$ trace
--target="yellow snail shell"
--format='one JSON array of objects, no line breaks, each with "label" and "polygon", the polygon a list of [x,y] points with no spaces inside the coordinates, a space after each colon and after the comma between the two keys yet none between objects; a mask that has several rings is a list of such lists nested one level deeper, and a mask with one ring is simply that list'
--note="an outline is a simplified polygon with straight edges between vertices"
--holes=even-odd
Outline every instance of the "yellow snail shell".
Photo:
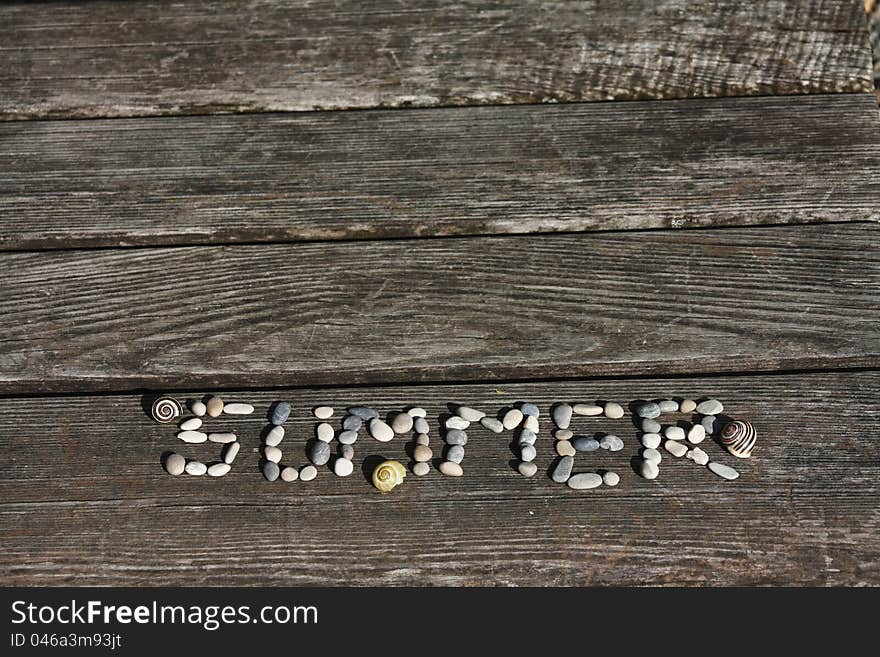
[{"label": "yellow snail shell", "polygon": [[172,421],[181,415],[183,410],[181,405],[175,398],[168,396],[163,396],[155,400],[151,408],[151,414],[154,420],[161,423],[167,423]]},{"label": "yellow snail shell", "polygon": [[756,431],[750,422],[734,421],[725,426],[722,431],[720,436],[720,440],[730,453],[739,458],[749,458],[752,450],[756,442]]},{"label": "yellow snail shell", "polygon": [[372,474],[372,482],[375,487],[383,493],[387,493],[397,486],[402,483],[406,475],[406,471],[403,465],[397,461],[391,460],[383,462],[376,467]]}]

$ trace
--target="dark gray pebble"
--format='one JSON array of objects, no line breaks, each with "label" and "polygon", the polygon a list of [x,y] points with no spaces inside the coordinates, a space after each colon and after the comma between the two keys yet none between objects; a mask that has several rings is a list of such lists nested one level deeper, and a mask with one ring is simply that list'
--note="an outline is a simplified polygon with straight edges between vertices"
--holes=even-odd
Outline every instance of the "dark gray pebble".
[{"label": "dark gray pebble", "polygon": [[520,407],[520,409],[524,415],[535,417],[540,417],[540,412],[538,408],[535,404],[531,403],[523,403]]},{"label": "dark gray pebble", "polygon": [[573,412],[572,407],[568,404],[563,403],[555,406],[552,411],[552,415],[554,422],[559,429],[566,429],[569,427]]},{"label": "dark gray pebble", "polygon": [[330,460],[331,452],[330,446],[328,443],[320,441],[316,441],[309,450],[309,458],[312,463],[317,466],[325,465]]},{"label": "dark gray pebble", "polygon": [[344,430],[356,431],[360,429],[363,425],[363,421],[360,417],[353,415],[347,415],[342,422],[342,426]]},{"label": "dark gray pebble", "polygon": [[570,456],[566,456],[561,458],[551,474],[551,477],[554,482],[561,483],[565,483],[570,478],[574,462],[574,458]]},{"label": "dark gray pebble", "polygon": [[350,460],[352,460],[354,456],[354,448],[350,445],[346,444],[342,444],[339,448],[339,453],[341,457]]},{"label": "dark gray pebble", "polygon": [[356,442],[358,438],[358,434],[356,430],[347,430],[339,433],[337,437],[338,442],[344,445],[350,445]]},{"label": "dark gray pebble", "polygon": [[579,452],[591,452],[599,449],[600,445],[598,441],[593,438],[582,436],[574,438],[571,442],[572,446]]},{"label": "dark gray pebble", "polygon": [[531,430],[527,429],[522,429],[519,435],[519,443],[526,443],[532,445],[536,442],[537,437],[535,433]]},{"label": "dark gray pebble", "polygon": [[361,419],[362,420],[367,421],[377,417],[379,415],[377,411],[368,407],[361,407],[358,406],[354,407],[347,408],[348,413]]},{"label": "dark gray pebble", "polygon": [[461,445],[451,445],[447,450],[446,455],[446,459],[449,461],[460,464],[465,456],[465,448]]},{"label": "dark gray pebble", "polygon": [[276,404],[272,412],[271,423],[277,426],[285,423],[289,418],[291,411],[291,404],[285,401],[281,401]]},{"label": "dark gray pebble", "polygon": [[467,435],[464,430],[454,429],[447,429],[445,436],[445,440],[448,445],[466,445],[468,440]]},{"label": "dark gray pebble", "polygon": [[661,410],[658,404],[651,402],[645,402],[637,405],[635,408],[635,414],[642,418],[656,418],[661,414]]},{"label": "dark gray pebble", "polygon": [[713,415],[709,415],[701,418],[701,424],[704,428],[707,435],[714,435],[716,432],[717,417]]},{"label": "dark gray pebble", "polygon": [[278,464],[270,461],[264,461],[262,467],[262,471],[266,479],[271,482],[277,480],[280,474],[280,468]]}]

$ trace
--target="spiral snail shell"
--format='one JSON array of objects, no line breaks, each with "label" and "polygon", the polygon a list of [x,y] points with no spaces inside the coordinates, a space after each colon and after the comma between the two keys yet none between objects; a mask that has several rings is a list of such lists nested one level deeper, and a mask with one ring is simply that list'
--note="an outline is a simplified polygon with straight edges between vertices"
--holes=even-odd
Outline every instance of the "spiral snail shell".
[{"label": "spiral snail shell", "polygon": [[406,475],[406,471],[403,465],[397,461],[389,460],[381,463],[375,468],[372,474],[372,482],[375,487],[383,493],[387,493],[397,486],[402,483]]},{"label": "spiral snail shell", "polygon": [[752,450],[755,446],[757,434],[754,428],[750,422],[734,421],[726,425],[721,432],[720,439],[722,443],[731,454],[739,458],[749,458]]},{"label": "spiral snail shell", "polygon": [[154,401],[151,408],[151,415],[155,421],[162,423],[167,423],[172,421],[181,415],[183,411],[181,404],[175,399],[169,396],[162,396]]}]

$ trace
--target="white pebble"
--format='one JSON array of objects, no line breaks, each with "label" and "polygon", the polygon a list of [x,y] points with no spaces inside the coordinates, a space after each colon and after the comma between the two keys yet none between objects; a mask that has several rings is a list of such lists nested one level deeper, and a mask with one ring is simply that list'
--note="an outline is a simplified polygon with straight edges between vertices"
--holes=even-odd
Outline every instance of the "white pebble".
[{"label": "white pebble", "polygon": [[334,414],[334,409],[329,406],[319,406],[314,409],[313,413],[316,418],[323,420],[331,418]]},{"label": "white pebble", "polygon": [[508,410],[503,417],[502,422],[503,428],[507,430],[511,430],[517,427],[523,420],[524,416],[520,409],[514,408]]},{"label": "white pebble", "polygon": [[335,433],[333,427],[329,424],[325,422],[318,424],[316,432],[318,440],[328,443],[332,441],[334,437]]},{"label": "white pebble", "polygon": [[738,471],[731,467],[720,463],[709,462],[708,467],[712,472],[721,477],[728,480],[736,480],[739,476]]},{"label": "white pebble", "polygon": [[278,447],[270,446],[264,446],[264,453],[266,460],[275,463],[280,463],[282,456],[282,451]]},{"label": "white pebble", "polygon": [[333,466],[334,473],[338,476],[345,477],[352,474],[354,467],[352,461],[348,459],[339,457],[335,460]]},{"label": "white pebble", "polygon": [[676,426],[669,426],[665,428],[664,433],[665,437],[671,440],[685,440],[685,433],[683,428]]},{"label": "white pebble", "polygon": [[317,468],[313,465],[306,465],[301,469],[299,473],[299,477],[301,481],[310,481],[316,478],[317,474]]},{"label": "white pebble", "polygon": [[194,431],[198,429],[202,426],[203,422],[199,417],[195,417],[184,420],[179,425],[179,429],[186,431]]},{"label": "white pebble", "polygon": [[573,412],[578,415],[587,416],[597,416],[603,414],[603,407],[595,404],[578,403],[573,405]]},{"label": "white pebble", "polygon": [[479,410],[471,407],[463,406],[459,406],[456,410],[456,414],[461,418],[469,422],[477,422],[487,415]]},{"label": "white pebble", "polygon": [[656,478],[659,474],[659,467],[652,461],[644,460],[641,465],[640,470],[640,475],[646,479],[652,480]]},{"label": "white pebble", "polygon": [[299,478],[299,472],[293,467],[289,466],[282,469],[280,475],[281,479],[286,482],[290,482],[295,481]]},{"label": "white pebble", "polygon": [[225,463],[216,463],[207,468],[207,474],[212,477],[219,477],[223,476],[228,473],[231,469],[230,465],[224,462]]},{"label": "white pebble", "polygon": [[451,429],[466,430],[470,425],[470,421],[458,416],[452,416],[447,419],[445,423],[445,427]]},{"label": "white pebble", "polygon": [[185,472],[190,475],[199,476],[206,474],[207,470],[207,466],[203,463],[194,460],[192,461],[188,461],[185,467]]},{"label": "white pebble", "polygon": [[686,457],[699,465],[707,465],[709,461],[709,457],[707,453],[700,448],[696,447],[687,452]]},{"label": "white pebble", "polygon": [[624,410],[622,406],[614,402],[607,402],[604,408],[604,415],[610,419],[621,419],[624,415]]},{"label": "white pebble", "polygon": [[661,445],[662,439],[660,435],[656,433],[644,433],[641,438],[642,445],[647,448],[651,448],[655,449]]},{"label": "white pebble", "polygon": [[653,448],[648,448],[643,450],[642,457],[645,461],[648,461],[653,463],[658,464],[662,461],[662,456],[659,451]]},{"label": "white pebble", "polygon": [[529,415],[525,416],[522,425],[523,427],[537,434],[540,429],[539,422],[538,418],[534,416]]},{"label": "white pebble", "polygon": [[689,430],[687,434],[687,439],[690,443],[694,444],[698,444],[704,440],[706,435],[705,427],[700,424],[694,424]]},{"label": "white pebble", "polygon": [[407,412],[410,416],[415,417],[421,417],[423,418],[427,416],[427,412],[424,408],[418,407],[413,407],[415,408],[410,408]]},{"label": "white pebble", "polygon": [[284,437],[285,433],[284,427],[280,425],[273,427],[266,436],[265,440],[265,444],[271,446],[275,446],[279,445],[282,441]]},{"label": "white pebble", "polygon": [[603,476],[603,483],[608,486],[615,486],[619,483],[620,479],[619,475],[614,472],[606,472]]},{"label": "white pebble", "polygon": [[234,442],[237,440],[236,434],[227,432],[221,433],[212,433],[208,435],[208,440],[212,442],[222,444],[226,444]]},{"label": "white pebble", "polygon": [[195,400],[190,403],[190,409],[195,416],[200,417],[204,416],[207,411],[206,405],[201,401]]},{"label": "white pebble", "polygon": [[373,438],[380,442],[388,442],[393,440],[395,434],[392,428],[385,422],[378,418],[373,418],[369,423],[368,427],[369,431]]},{"label": "white pebble", "polygon": [[232,464],[234,460],[239,452],[240,448],[240,442],[234,442],[229,444],[224,448],[223,455],[223,461],[228,464]]},{"label": "white pebble", "polygon": [[664,444],[665,449],[670,453],[677,457],[682,457],[687,453],[688,449],[686,445],[680,442],[673,440],[667,440]]},{"label": "white pebble", "polygon": [[184,442],[196,444],[199,443],[203,443],[207,441],[208,437],[207,433],[196,431],[191,431],[182,431],[177,434],[177,437]]},{"label": "white pebble", "polygon": [[223,409],[223,413],[230,415],[249,415],[254,412],[254,408],[252,405],[244,403],[229,403],[224,405]]}]

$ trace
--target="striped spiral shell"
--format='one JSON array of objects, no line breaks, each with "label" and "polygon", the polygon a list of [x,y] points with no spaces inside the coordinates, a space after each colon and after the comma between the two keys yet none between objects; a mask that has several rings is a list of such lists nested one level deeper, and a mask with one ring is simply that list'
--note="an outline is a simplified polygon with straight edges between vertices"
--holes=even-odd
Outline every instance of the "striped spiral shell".
[{"label": "striped spiral shell", "polygon": [[390,460],[377,465],[372,474],[372,484],[379,490],[384,493],[388,492],[403,482],[406,475],[406,471],[403,465],[397,461]]},{"label": "striped spiral shell", "polygon": [[726,425],[721,432],[720,439],[722,443],[731,454],[739,458],[749,458],[752,450],[755,446],[757,435],[755,430],[750,422],[734,421]]},{"label": "striped spiral shell", "polygon": [[154,420],[161,423],[167,423],[172,421],[181,415],[183,410],[181,404],[174,398],[167,396],[159,397],[152,405],[151,414]]}]

